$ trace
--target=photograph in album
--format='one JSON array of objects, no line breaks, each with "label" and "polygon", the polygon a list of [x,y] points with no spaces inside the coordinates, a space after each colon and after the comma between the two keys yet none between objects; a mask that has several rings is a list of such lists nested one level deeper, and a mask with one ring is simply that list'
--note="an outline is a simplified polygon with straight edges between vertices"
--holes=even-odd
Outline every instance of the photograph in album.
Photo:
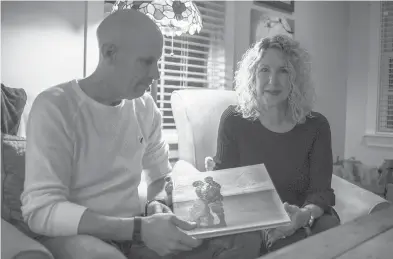
[{"label": "photograph in album", "polygon": [[174,213],[180,218],[197,223],[197,228],[186,233],[198,238],[207,238],[257,230],[285,225],[290,223],[290,219],[264,165],[262,164],[215,171],[201,172],[196,169],[190,164],[184,161],[180,161],[175,164],[172,172],[172,176],[174,184],[173,195],[173,205]]}]

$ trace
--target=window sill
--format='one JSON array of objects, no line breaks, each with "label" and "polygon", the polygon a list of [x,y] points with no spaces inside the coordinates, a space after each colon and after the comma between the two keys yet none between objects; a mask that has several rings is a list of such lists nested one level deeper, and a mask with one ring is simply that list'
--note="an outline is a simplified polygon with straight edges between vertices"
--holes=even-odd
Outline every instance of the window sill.
[{"label": "window sill", "polygon": [[393,148],[393,134],[388,134],[376,133],[374,134],[365,134],[363,138],[367,146],[372,147],[391,148]]}]

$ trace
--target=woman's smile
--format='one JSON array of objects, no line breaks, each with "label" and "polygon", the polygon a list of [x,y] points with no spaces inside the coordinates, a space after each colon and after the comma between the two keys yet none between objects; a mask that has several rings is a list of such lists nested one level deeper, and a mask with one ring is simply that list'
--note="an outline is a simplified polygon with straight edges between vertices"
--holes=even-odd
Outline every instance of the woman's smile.
[{"label": "woman's smile", "polygon": [[279,96],[277,95],[281,94],[282,91],[280,90],[264,90],[264,93],[266,93],[273,96]]}]

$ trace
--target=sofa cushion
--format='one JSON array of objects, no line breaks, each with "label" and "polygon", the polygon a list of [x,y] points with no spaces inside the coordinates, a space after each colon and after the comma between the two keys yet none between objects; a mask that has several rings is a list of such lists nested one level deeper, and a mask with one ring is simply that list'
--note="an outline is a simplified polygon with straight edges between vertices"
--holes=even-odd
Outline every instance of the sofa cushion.
[{"label": "sofa cushion", "polygon": [[1,253],[1,259],[17,259],[25,258],[32,259],[36,258],[45,259],[54,259],[54,258],[47,248],[46,248],[41,244],[37,241],[30,238],[25,235],[13,226],[7,222],[1,219],[1,246],[2,244]]},{"label": "sofa cushion", "polygon": [[21,202],[20,197],[23,191],[25,175],[25,157],[26,141],[24,138],[12,135],[2,134],[2,166],[1,170],[2,184],[2,218],[16,227],[22,232],[31,237],[36,237],[37,235],[30,231],[28,225],[24,222],[21,211]]}]

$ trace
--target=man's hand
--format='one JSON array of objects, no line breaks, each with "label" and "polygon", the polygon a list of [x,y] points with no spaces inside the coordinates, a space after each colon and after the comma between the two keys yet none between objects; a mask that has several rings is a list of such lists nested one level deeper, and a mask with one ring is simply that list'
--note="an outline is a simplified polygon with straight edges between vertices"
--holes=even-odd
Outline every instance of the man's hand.
[{"label": "man's hand", "polygon": [[197,224],[181,220],[172,213],[159,213],[142,219],[142,239],[147,247],[153,250],[161,256],[164,256],[170,254],[175,254],[181,251],[188,251],[201,245],[202,241],[194,238],[186,234],[181,230],[191,230],[195,228]]},{"label": "man's hand", "polygon": [[160,213],[173,213],[171,209],[167,206],[157,201],[154,201],[150,203],[147,208],[147,216],[149,216]]}]

